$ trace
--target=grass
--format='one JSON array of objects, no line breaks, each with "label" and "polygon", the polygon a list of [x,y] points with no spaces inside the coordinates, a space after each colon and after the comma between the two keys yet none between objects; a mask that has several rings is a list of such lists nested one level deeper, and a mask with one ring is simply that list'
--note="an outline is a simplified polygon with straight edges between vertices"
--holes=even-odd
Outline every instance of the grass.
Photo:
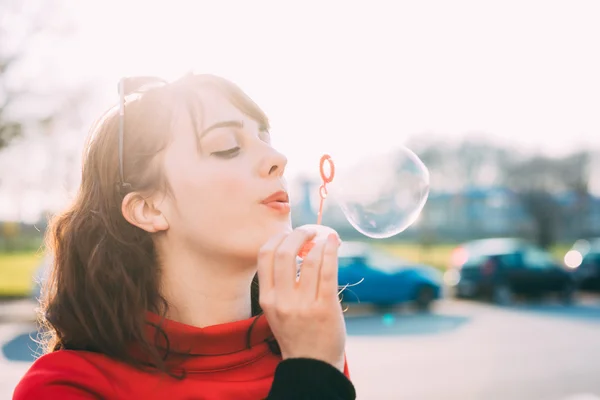
[{"label": "grass", "polygon": [[33,279],[35,272],[42,260],[42,255],[38,252],[22,252],[20,253],[0,253],[0,297],[21,297],[30,295],[33,285]]}]

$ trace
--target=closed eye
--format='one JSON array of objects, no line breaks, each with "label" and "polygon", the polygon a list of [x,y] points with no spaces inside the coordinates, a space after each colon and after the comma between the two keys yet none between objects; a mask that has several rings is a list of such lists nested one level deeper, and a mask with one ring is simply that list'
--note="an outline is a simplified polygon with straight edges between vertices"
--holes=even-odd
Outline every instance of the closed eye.
[{"label": "closed eye", "polygon": [[227,159],[228,158],[232,158],[238,155],[238,154],[241,149],[239,146],[237,146],[230,149],[211,153],[211,155],[217,156],[218,157]]}]

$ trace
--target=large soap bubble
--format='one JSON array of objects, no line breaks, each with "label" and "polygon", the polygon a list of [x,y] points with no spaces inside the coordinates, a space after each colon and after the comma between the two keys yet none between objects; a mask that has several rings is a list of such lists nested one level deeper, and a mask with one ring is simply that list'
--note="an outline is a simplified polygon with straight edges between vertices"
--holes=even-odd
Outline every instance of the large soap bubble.
[{"label": "large soap bubble", "polygon": [[430,182],[428,170],[418,156],[405,146],[379,154],[358,159],[345,165],[335,161],[335,175],[327,189],[332,197],[340,206],[344,214],[353,227],[366,236],[377,239],[386,238],[399,234],[416,221],[426,202],[429,194]]},{"label": "large soap bubble", "polygon": [[361,158],[346,164],[335,161],[327,154],[321,158],[320,173],[323,183],[319,189],[320,201],[317,225],[306,225],[316,231],[317,235],[311,242],[306,244],[298,254],[301,259],[305,257],[317,241],[326,239],[327,235],[336,232],[332,229],[321,225],[324,200],[330,196],[338,203],[346,218],[354,228],[366,236],[377,239],[389,238],[402,232],[415,222],[422,210],[428,198],[430,185],[429,171],[417,155],[404,146],[383,153]]}]

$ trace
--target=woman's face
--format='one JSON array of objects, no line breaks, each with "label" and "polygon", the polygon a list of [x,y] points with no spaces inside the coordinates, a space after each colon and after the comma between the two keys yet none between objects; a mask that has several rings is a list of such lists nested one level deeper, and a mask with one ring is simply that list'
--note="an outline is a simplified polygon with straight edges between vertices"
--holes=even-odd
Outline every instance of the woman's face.
[{"label": "woman's face", "polygon": [[272,202],[265,204],[264,200],[278,192],[287,190],[283,175],[287,161],[286,157],[271,147],[268,132],[261,130],[258,122],[245,115],[216,90],[205,88],[200,95],[202,109],[197,133],[187,110],[183,109],[176,111],[173,129],[173,140],[165,152],[164,169],[170,188],[170,195],[165,198],[160,208],[168,223],[167,237],[171,240],[182,241],[188,246],[208,254],[229,255],[255,261],[259,249],[270,237],[278,233],[291,230],[291,222],[287,194],[281,194]]}]

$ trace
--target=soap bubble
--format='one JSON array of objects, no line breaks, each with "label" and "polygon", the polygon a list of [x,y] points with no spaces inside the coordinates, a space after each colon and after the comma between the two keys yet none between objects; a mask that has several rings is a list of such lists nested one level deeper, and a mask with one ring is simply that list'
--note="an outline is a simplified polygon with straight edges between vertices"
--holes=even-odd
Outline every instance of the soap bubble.
[{"label": "soap bubble", "polygon": [[378,239],[391,237],[402,232],[416,221],[428,198],[430,183],[428,170],[419,157],[406,147],[400,147],[391,151],[362,158],[345,165],[333,158],[335,165],[335,176],[327,188],[332,198],[338,203],[347,219],[356,230],[369,237]]}]

